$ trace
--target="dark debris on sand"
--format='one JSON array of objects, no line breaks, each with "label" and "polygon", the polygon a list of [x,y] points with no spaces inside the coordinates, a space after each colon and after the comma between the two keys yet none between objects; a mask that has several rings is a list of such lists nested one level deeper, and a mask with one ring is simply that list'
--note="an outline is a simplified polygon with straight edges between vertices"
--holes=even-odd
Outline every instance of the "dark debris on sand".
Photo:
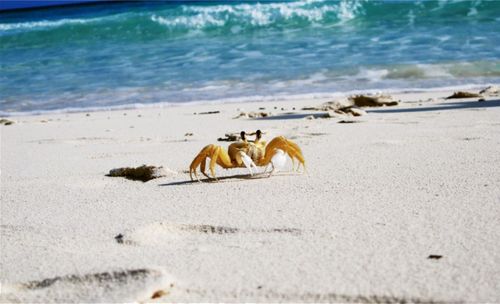
[{"label": "dark debris on sand", "polygon": [[138,180],[144,182],[157,178],[165,176],[165,174],[162,167],[150,166],[143,165],[135,168],[130,167],[118,168],[110,170],[109,174],[106,176],[115,177],[124,177],[131,180]]},{"label": "dark debris on sand", "polygon": [[245,118],[263,118],[272,116],[272,113],[270,112],[239,112],[241,113],[232,119]]},{"label": "dark debris on sand", "polygon": [[499,96],[500,94],[500,87],[496,86],[488,86],[488,87],[480,91],[479,94],[481,94],[483,96]]},{"label": "dark debris on sand", "polygon": [[460,91],[456,91],[458,92],[454,92],[451,96],[446,97],[446,99],[452,99],[469,98],[474,98],[483,97],[479,94],[470,92]]},{"label": "dark debris on sand", "polygon": [[391,106],[395,106],[399,104],[399,101],[394,100],[392,96],[388,95],[354,95],[347,98],[352,102],[353,102],[355,106],[362,107],[374,107]]},{"label": "dark debris on sand", "polygon": [[237,141],[241,139],[240,134],[234,133],[227,133],[226,132],[225,137],[220,137],[216,140],[218,141],[222,141],[231,142]]},{"label": "dark debris on sand", "polygon": [[119,233],[121,234],[116,235],[115,238],[116,242],[120,244],[123,244],[124,240],[122,239],[124,238],[123,234]]},{"label": "dark debris on sand", "polygon": [[338,122],[338,123],[345,124],[359,123],[362,121],[354,120],[341,120],[339,121]]},{"label": "dark debris on sand", "polygon": [[130,279],[134,279],[143,278],[147,276],[154,271],[146,269],[134,269],[130,270],[107,272],[82,275],[76,275],[58,276],[53,278],[49,278],[39,281],[31,281],[23,284],[24,287],[28,289],[40,289],[49,287],[59,281],[65,282],[76,283],[101,282],[103,283],[113,281],[119,281],[123,282]]},{"label": "dark debris on sand", "polygon": [[6,126],[14,124],[14,122],[10,120],[2,118],[1,120],[0,118],[0,125],[4,125]]},{"label": "dark debris on sand", "polygon": [[204,112],[194,113],[196,116],[196,114],[199,115],[205,115],[214,114],[218,114],[221,112],[217,110],[218,111],[210,111]]},{"label": "dark debris on sand", "polygon": [[[339,101],[336,100],[327,102],[319,106],[311,107],[305,107],[301,109],[303,110],[326,111],[327,113],[322,118],[330,118],[335,117],[335,114],[348,115],[357,117],[362,116],[368,114],[361,107],[371,107],[394,106],[398,105],[399,101],[394,100],[393,96],[387,95],[382,95],[356,95],[350,96],[347,100]],[[305,117],[311,119],[317,117]]]}]

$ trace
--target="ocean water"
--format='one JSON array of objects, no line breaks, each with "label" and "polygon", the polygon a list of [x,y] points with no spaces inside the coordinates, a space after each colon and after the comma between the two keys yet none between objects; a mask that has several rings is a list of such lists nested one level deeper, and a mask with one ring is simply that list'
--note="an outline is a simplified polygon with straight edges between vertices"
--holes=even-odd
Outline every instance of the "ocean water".
[{"label": "ocean water", "polygon": [[299,0],[295,1],[213,1],[139,2],[58,8],[0,14],[0,115],[53,111],[66,111],[87,109],[131,107],[143,105],[217,101],[285,99],[296,95],[327,96],[344,92],[401,89],[431,89],[441,87],[500,83],[500,1],[360,1]]}]

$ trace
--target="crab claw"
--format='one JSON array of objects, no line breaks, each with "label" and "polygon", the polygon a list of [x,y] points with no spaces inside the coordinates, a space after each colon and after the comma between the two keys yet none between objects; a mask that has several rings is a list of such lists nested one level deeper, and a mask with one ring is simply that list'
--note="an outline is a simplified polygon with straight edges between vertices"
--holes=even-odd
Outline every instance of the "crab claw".
[{"label": "crab claw", "polygon": [[245,166],[249,171],[251,176],[253,176],[253,172],[251,168],[253,166],[256,170],[257,168],[257,167],[251,158],[247,155],[244,152],[240,151],[240,155],[243,162]]},{"label": "crab claw", "polygon": [[271,159],[272,170],[269,175],[270,176],[273,174],[275,170],[280,170],[285,166],[286,162],[286,155],[284,151],[280,149],[276,149]]}]

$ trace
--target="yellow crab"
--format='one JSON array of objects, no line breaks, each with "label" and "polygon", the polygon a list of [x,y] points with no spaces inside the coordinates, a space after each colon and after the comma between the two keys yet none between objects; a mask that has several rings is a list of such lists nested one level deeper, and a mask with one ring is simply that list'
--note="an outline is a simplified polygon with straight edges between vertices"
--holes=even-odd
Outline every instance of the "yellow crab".
[{"label": "yellow crab", "polygon": [[277,169],[281,169],[285,165],[287,155],[292,159],[293,165],[296,158],[299,163],[297,169],[302,165],[305,170],[305,161],[300,148],[297,144],[289,140],[282,136],[275,137],[266,146],[266,142],[261,140],[262,136],[262,131],[256,130],[256,138],[254,142],[247,141],[245,132],[241,131],[241,141],[229,145],[227,153],[221,146],[211,144],[204,147],[193,160],[190,166],[190,176],[193,181],[193,172],[198,181],[197,169],[199,165],[202,174],[210,178],[205,172],[206,164],[206,159],[210,158],[209,168],[213,178],[217,180],[215,173],[215,166],[216,164],[226,169],[246,167],[253,176],[252,166],[257,170],[257,166],[266,167],[271,164],[273,168],[269,176]]}]

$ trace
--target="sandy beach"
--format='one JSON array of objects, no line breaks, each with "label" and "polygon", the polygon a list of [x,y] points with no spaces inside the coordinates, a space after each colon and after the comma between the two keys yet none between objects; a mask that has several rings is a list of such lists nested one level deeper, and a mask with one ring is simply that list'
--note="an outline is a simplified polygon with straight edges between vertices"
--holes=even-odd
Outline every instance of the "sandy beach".
[{"label": "sandy beach", "polygon": [[[253,302],[500,302],[500,119],[500,99],[495,97],[444,100],[452,91],[391,94],[402,102],[397,106],[364,109],[368,114],[358,117],[338,115],[327,119],[308,119],[322,112],[302,111],[304,107],[317,106],[328,100],[301,100],[281,102],[218,104],[12,117],[13,125],[1,126],[1,206],[0,301],[5,302]],[[229,143],[216,141],[227,132],[264,130],[266,141],[282,134],[302,147],[308,171],[303,174],[290,170],[291,164],[270,178],[262,174],[250,177],[245,169],[217,170],[219,182],[192,182],[188,175],[189,164],[203,146],[213,143],[227,148]],[[164,166],[166,176],[145,182],[105,176],[111,169],[143,165]],[[239,112],[271,112],[272,116],[264,118],[235,118]],[[352,120],[356,123],[337,123],[341,120]],[[214,114],[198,114],[210,111],[220,111]]]}]

